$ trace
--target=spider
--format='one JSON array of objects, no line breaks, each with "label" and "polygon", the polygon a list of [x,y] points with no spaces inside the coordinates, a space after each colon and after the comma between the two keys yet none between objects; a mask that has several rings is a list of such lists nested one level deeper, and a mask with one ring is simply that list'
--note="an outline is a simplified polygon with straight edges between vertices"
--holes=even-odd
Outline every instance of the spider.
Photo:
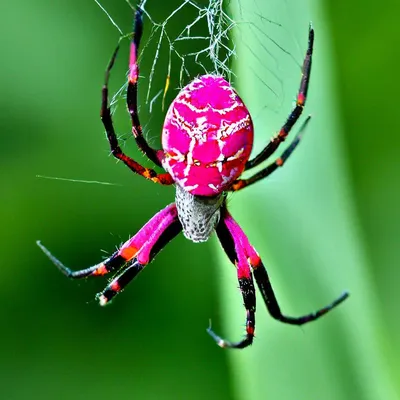
[{"label": "spider", "polygon": [[155,150],[148,144],[143,134],[137,108],[137,93],[139,70],[137,59],[143,28],[143,10],[140,4],[135,13],[134,31],[130,47],[130,55],[127,94],[127,107],[131,118],[133,135],[140,150],[155,164],[164,169],[164,174],[144,167],[124,153],[119,144],[113,125],[108,98],[108,83],[110,74],[119,49],[119,43],[107,67],[102,92],[101,117],[113,156],[120,160],[134,172],[153,182],[164,185],[176,185],[175,203],[169,205],[154,216],[130,239],[105,261],[85,269],[74,271],[65,266],[38,241],[38,245],[63,274],[74,279],[104,275],[111,272],[117,272],[105,289],[97,295],[100,305],[105,306],[132,281],[155,257],[164,246],[182,231],[185,237],[194,242],[205,242],[215,230],[222,246],[230,260],[235,266],[246,313],[246,336],[236,343],[225,340],[208,328],[208,332],[220,347],[235,348],[244,348],[252,344],[255,330],[256,295],[253,279],[254,278],[270,315],[281,322],[296,325],[300,325],[316,320],[344,301],[349,295],[346,291],[329,305],[315,312],[299,317],[284,316],[281,311],[266,270],[259,256],[240,227],[228,211],[226,201],[227,193],[241,190],[261,180],[283,165],[298,145],[310,117],[306,119],[293,140],[279,158],[247,179],[241,179],[240,175],[267,160],[285,139],[301,115],[306,101],[313,53],[314,31],[310,24],[307,50],[302,69],[302,76],[295,106],[279,132],[256,157],[249,159],[253,143],[253,124],[248,109],[231,85],[222,76],[206,75],[198,77],[181,90],[168,109],[162,131],[162,150]]}]

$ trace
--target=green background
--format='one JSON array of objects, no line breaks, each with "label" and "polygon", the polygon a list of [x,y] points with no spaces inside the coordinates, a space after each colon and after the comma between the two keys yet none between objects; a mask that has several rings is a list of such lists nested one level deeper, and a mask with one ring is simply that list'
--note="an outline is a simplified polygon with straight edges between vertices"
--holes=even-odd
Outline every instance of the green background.
[{"label": "green background", "polygon": [[[138,230],[154,213],[173,200],[173,188],[163,188],[142,179],[111,159],[98,115],[103,72],[119,34],[94,1],[21,1],[2,4],[0,31],[2,53],[0,135],[2,245],[0,359],[0,398],[5,399],[106,399],[111,398],[156,399],[362,399],[400,399],[399,236],[400,170],[397,114],[400,85],[397,75],[400,60],[398,19],[400,3],[338,0],[241,2],[250,17],[262,14],[282,24],[282,29],[255,18],[293,57],[242,29],[238,42],[237,87],[253,114],[256,128],[256,149],[260,149],[287,116],[298,87],[308,22],[312,20],[316,30],[315,55],[307,111],[314,116],[304,141],[284,169],[258,185],[230,197],[231,210],[265,261],[284,312],[299,316],[329,302],[345,288],[352,292],[349,300],[325,319],[298,329],[272,321],[259,300],[256,343],[249,349],[238,352],[218,349],[205,332],[210,317],[216,330],[234,340],[242,335],[244,316],[235,274],[215,240],[198,246],[178,236],[146,271],[110,307],[99,308],[93,296],[107,284],[102,278],[76,283],[63,278],[34,244],[38,238],[69,266],[79,268],[94,264]],[[102,3],[126,33],[131,29],[130,7],[122,0]],[[259,80],[270,82],[264,62],[254,62],[254,53],[262,55],[266,45],[272,50],[271,70],[280,78],[272,82],[278,95],[272,95]],[[162,119],[160,106],[150,119],[143,104],[142,120],[151,141],[157,145]],[[148,1],[147,9],[159,21],[179,3]],[[113,72],[112,91],[118,90],[126,71],[127,44]],[[115,182],[119,187],[38,179],[36,175]],[[123,134],[129,133],[129,119],[121,106],[116,114],[117,130]],[[126,141],[128,153],[145,162],[130,139]],[[152,55],[143,58],[142,73],[148,74]],[[155,78],[155,87],[163,88],[163,70]],[[238,15],[243,11],[232,1],[230,10]]]}]

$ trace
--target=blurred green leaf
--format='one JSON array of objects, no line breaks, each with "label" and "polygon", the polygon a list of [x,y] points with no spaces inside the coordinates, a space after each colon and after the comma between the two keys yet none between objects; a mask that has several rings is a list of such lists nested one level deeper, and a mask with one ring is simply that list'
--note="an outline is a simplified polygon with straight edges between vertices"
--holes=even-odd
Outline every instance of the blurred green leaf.
[{"label": "blurred green leaf", "polygon": [[[267,180],[236,195],[231,202],[232,211],[261,255],[268,270],[283,312],[288,315],[300,315],[314,310],[331,301],[345,289],[351,291],[351,297],[337,309],[317,322],[298,328],[276,322],[267,313],[260,297],[258,301],[256,339],[252,348],[241,352],[233,351],[230,356],[234,377],[234,386],[237,399],[260,398],[281,399],[397,399],[400,392],[399,384],[391,381],[396,372],[391,371],[384,352],[385,342],[391,335],[385,328],[372,267],[359,214],[356,191],[358,187],[353,187],[349,168],[360,155],[355,151],[348,154],[344,148],[345,132],[347,120],[341,118],[338,103],[343,93],[337,86],[331,48],[329,26],[323,14],[315,6],[312,15],[304,5],[296,2],[250,2],[246,3],[250,15],[263,15],[273,19],[277,16],[281,17],[278,22],[294,31],[304,55],[306,47],[306,28],[311,18],[316,31],[315,54],[309,96],[305,113],[311,113],[313,117],[301,146],[282,170],[276,172]],[[236,68],[239,77],[239,91],[252,108],[275,100],[265,85],[261,84],[262,68],[256,64],[249,65],[250,55],[246,56],[247,46],[260,55],[265,50],[256,41],[254,35],[248,34],[237,45],[242,55],[238,60]],[[221,288],[223,303],[221,318],[225,318],[225,334],[230,336],[239,334],[244,318],[240,295],[235,293],[234,270],[221,251]],[[266,112],[255,120],[256,135],[263,138],[263,143],[258,142],[255,150],[259,151],[273,133],[281,126],[293,105],[287,95],[278,114],[270,115]],[[273,55],[287,73],[283,77],[283,93],[295,96],[300,80],[299,68],[283,51]],[[293,37],[282,28],[279,39],[299,63],[303,62],[290,47]],[[353,80],[365,78],[364,85],[368,85],[371,75],[352,75]],[[373,170],[374,164],[364,164],[366,176]],[[351,117],[355,121],[364,115],[355,112]],[[233,6],[234,13],[243,12]],[[338,31],[344,27],[337,21]],[[252,22],[260,24],[255,17]]]}]

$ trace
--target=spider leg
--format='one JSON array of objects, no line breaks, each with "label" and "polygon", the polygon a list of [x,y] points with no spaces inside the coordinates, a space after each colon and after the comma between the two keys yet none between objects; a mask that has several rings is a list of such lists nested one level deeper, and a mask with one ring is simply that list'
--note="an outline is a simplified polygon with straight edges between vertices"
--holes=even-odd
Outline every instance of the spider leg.
[{"label": "spider leg", "polygon": [[282,155],[273,162],[263,169],[249,178],[245,179],[239,179],[233,182],[232,186],[227,190],[232,191],[238,191],[268,176],[278,168],[283,166],[286,161],[290,156],[299,143],[302,138],[303,133],[309,122],[311,118],[309,115],[300,128],[299,132],[288,147],[282,154]]},{"label": "spider leg", "polygon": [[275,319],[287,324],[296,325],[302,325],[317,319],[324,315],[343,302],[347,298],[349,297],[349,293],[345,292],[331,303],[328,305],[312,313],[298,317],[292,317],[283,315],[280,308],[272,287],[265,267],[259,258],[252,266],[253,268],[253,274],[269,313]]},{"label": "spider leg", "polygon": [[116,276],[104,290],[96,295],[96,299],[98,300],[100,305],[103,306],[109,303],[113,297],[114,297],[119,293],[143,270],[145,266],[141,264],[135,259],[128,266],[124,268],[122,272]]},{"label": "spider leg", "polygon": [[[65,276],[74,279],[85,278],[89,276],[101,276],[118,269],[122,268],[135,257],[140,263],[144,265],[149,262],[150,258],[154,258],[154,251],[158,252],[160,244],[164,245],[175,236],[173,235],[166,236],[171,232],[171,225],[176,231],[179,227],[174,226],[177,224],[177,213],[175,204],[173,203],[159,212],[140,229],[138,233],[121,246],[121,248],[105,261],[85,269],[74,271],[67,267],[59,260],[51,254],[49,250],[38,241],[37,244],[47,256]],[[170,239],[165,241],[165,236]],[[180,231],[178,230],[175,235]]]},{"label": "spider leg", "polygon": [[102,90],[102,99],[100,115],[104,126],[113,156],[120,160],[134,172],[156,183],[167,185],[174,183],[173,179],[169,173],[164,173],[158,174],[155,170],[144,167],[123,153],[118,141],[114,128],[111,114],[111,110],[108,104],[108,84],[110,72],[113,66],[119,50],[119,44],[115,50],[106,70],[105,77],[105,81]]},{"label": "spider leg", "polygon": [[113,255],[103,262],[87,268],[80,270],[75,271],[70,269],[66,266],[58,259],[38,240],[36,243],[44,253],[63,274],[68,277],[74,279],[78,279],[85,278],[89,276],[101,276],[120,268],[126,263],[126,260],[122,257],[116,251]]},{"label": "spider leg", "polygon": [[131,117],[132,125],[132,132],[136,142],[141,151],[154,163],[162,168],[161,161],[164,157],[164,152],[161,150],[155,150],[151,148],[144,137],[138,114],[137,105],[137,94],[139,73],[138,58],[138,50],[139,48],[143,30],[143,11],[139,4],[135,14],[134,32],[131,43],[130,50],[129,75],[127,93],[127,106]]},{"label": "spider leg", "polygon": [[[243,231],[226,210],[225,222],[236,248],[241,247],[253,270],[253,274],[268,311],[273,318],[285,323],[296,325],[301,325],[315,320],[322,316],[340,304],[349,296],[349,292],[345,292],[330,304],[312,313],[298,317],[292,317],[283,315],[281,311],[273,290],[266,270],[256,250],[252,247]],[[233,245],[226,247],[223,245],[230,259],[234,258],[233,250],[228,251]]]},{"label": "spider leg", "polygon": [[178,234],[182,231],[182,226],[176,216],[175,218],[167,222],[162,223],[154,232],[152,237],[147,241],[131,261],[127,267],[123,268],[122,272],[112,279],[108,286],[100,293],[96,296],[101,306],[103,306],[107,304],[119,293],[143,270],[146,265],[150,263],[162,248]]},{"label": "spider leg", "polygon": [[273,154],[280,144],[284,141],[302,113],[306,101],[309,83],[311,69],[314,37],[314,30],[310,24],[308,42],[308,47],[302,69],[302,76],[299,90],[296,101],[296,105],[290,114],[285,123],[277,135],[273,137],[266,147],[255,157],[246,163],[245,170],[248,170],[260,164]]},{"label": "spider leg", "polygon": [[216,229],[217,234],[223,248],[233,264],[236,266],[239,286],[243,298],[244,306],[246,310],[246,335],[244,339],[238,342],[233,343],[223,339],[212,331],[210,326],[207,331],[221,348],[244,348],[252,344],[254,336],[255,325],[256,298],[254,285],[249,263],[245,250],[246,250],[242,245],[240,235],[237,235],[236,231],[238,227],[226,209],[223,209],[220,221]]}]

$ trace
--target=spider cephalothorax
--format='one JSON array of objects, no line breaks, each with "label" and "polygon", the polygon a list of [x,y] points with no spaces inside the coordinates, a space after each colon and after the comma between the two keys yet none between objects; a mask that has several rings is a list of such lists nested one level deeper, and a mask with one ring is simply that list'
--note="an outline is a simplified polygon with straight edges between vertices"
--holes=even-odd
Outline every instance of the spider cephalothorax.
[{"label": "spider cephalothorax", "polygon": [[203,242],[207,240],[214,230],[220,219],[220,209],[225,199],[224,193],[214,197],[204,197],[196,196],[187,191],[178,184],[177,183],[176,188],[175,204],[177,208],[178,218],[182,226],[182,230],[185,237],[194,242]]},{"label": "spider cephalothorax", "polygon": [[189,239],[195,242],[206,241],[215,230],[225,252],[235,266],[246,312],[246,335],[243,340],[233,343],[224,340],[209,329],[209,333],[221,347],[244,348],[251,344],[254,338],[256,301],[255,297],[254,278],[268,310],[272,317],[286,323],[300,325],[315,320],[335,307],[349,296],[347,292],[327,306],[313,313],[300,317],[289,317],[282,314],[265,268],[259,256],[240,227],[227,210],[226,193],[239,190],[262,179],[284,164],[298,144],[309,117],[304,122],[295,138],[280,157],[247,179],[240,179],[241,173],[257,166],[271,156],[285,138],[302,113],[307,95],[313,49],[314,31],[310,26],[308,47],[303,66],[302,77],[295,107],[278,133],[257,156],[249,160],[253,142],[253,126],[249,112],[243,102],[229,83],[222,76],[210,75],[200,76],[182,89],[168,109],[162,133],[163,150],[156,150],[150,147],[143,135],[137,110],[137,87],[139,72],[137,58],[143,25],[143,9],[139,6],[135,15],[135,28],[131,46],[130,69],[127,93],[127,103],[132,123],[132,131],[138,147],[157,165],[167,171],[160,174],[153,170],[144,167],[123,153],[114,130],[108,99],[108,78],[118,52],[117,47],[108,66],[102,93],[101,118],[106,131],[112,154],[136,173],[154,182],[166,185],[176,184],[176,201],[159,212],[116,252],[105,261],[83,270],[73,271],[66,267],[39,242],[40,248],[67,277],[74,278],[104,275],[110,272],[117,272],[109,284],[98,296],[101,305],[105,305],[148,265],[163,247],[181,231]]}]

